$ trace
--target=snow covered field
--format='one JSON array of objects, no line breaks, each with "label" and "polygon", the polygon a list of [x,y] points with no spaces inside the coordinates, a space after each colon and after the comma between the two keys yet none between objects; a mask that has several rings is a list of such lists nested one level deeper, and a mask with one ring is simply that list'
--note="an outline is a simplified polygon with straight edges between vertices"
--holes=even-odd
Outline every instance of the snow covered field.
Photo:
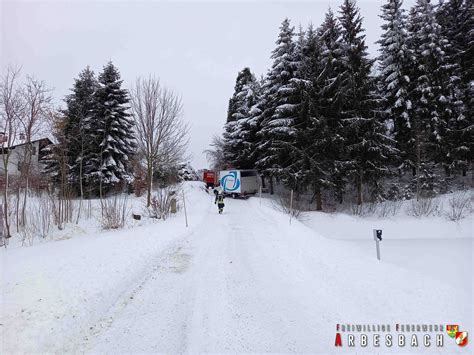
[{"label": "snow covered field", "polygon": [[[182,212],[167,221],[117,231],[88,234],[81,237],[35,245],[27,248],[16,247],[0,251],[1,275],[1,312],[0,317],[1,353],[30,352],[160,352],[171,353],[194,352],[269,352],[342,353],[350,351],[348,347],[334,348],[336,324],[459,324],[463,331],[473,332],[473,254],[472,219],[465,219],[457,223],[438,218],[415,219],[411,217],[377,219],[310,213],[300,222],[293,220],[291,226],[288,217],[273,209],[268,202],[252,198],[246,201],[227,199],[224,215],[218,215],[211,196],[202,191],[199,183],[186,183],[189,228],[185,227]],[[455,353],[471,353],[472,344],[464,348],[456,346],[454,340],[446,336],[444,348],[405,347],[355,348],[356,352]],[[382,261],[376,261],[372,228],[383,228]]]}]

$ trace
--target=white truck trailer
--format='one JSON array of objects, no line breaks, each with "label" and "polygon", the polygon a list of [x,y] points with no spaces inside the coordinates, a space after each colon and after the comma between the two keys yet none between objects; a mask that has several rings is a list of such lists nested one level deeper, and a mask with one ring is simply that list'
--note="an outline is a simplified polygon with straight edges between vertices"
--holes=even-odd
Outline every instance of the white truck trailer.
[{"label": "white truck trailer", "polygon": [[231,195],[233,198],[240,197],[246,197],[249,195],[257,193],[259,191],[260,183],[260,179],[258,174],[256,170],[236,170],[228,170],[220,171],[219,178],[219,182],[223,192],[227,195]]}]

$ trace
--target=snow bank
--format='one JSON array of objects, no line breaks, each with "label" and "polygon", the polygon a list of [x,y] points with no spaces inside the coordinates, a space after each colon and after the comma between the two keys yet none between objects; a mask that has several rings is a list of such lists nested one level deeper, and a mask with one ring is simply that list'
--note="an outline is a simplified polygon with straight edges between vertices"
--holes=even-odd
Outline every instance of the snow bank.
[{"label": "snow bank", "polygon": [[[156,255],[164,249],[168,248],[191,232],[185,226],[183,211],[166,221],[131,229],[103,232],[65,240],[39,244],[26,248],[12,248],[0,250],[1,279],[0,281],[1,295],[0,331],[2,335],[2,353],[49,351],[53,350],[57,352],[71,351],[76,348],[78,339],[86,341],[83,335],[90,332],[89,325],[99,324],[108,320],[99,318],[114,308],[125,292],[132,294],[137,284],[146,279],[157,265]],[[191,226],[201,220],[204,213],[199,207],[205,197],[200,188],[200,184],[188,183],[185,187],[189,212],[189,222]]]}]

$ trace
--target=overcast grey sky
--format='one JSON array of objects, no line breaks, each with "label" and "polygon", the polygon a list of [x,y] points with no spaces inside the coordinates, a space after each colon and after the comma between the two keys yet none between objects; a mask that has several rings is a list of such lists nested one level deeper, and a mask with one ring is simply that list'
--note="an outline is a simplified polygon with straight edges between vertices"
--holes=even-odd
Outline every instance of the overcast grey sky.
[{"label": "overcast grey sky", "polygon": [[[317,27],[322,21],[329,5],[336,11],[342,1],[290,1],[284,2],[252,1],[188,2],[136,1],[47,1],[12,2],[0,0],[0,63],[3,72],[7,64],[21,65],[24,73],[30,73],[46,81],[49,86],[54,88],[54,95],[58,105],[67,93],[78,73],[88,64],[97,74],[108,60],[112,60],[121,72],[125,87],[129,88],[137,76],[146,76],[151,73],[161,78],[163,84],[173,89],[183,97],[185,119],[191,124],[191,132],[189,152],[193,157],[192,163],[195,168],[207,167],[207,163],[202,151],[207,148],[213,134],[220,134],[225,123],[228,100],[232,94],[237,72],[247,65],[258,76],[264,74],[271,64],[270,57],[281,21],[287,16],[297,28],[299,24],[305,26],[311,22]],[[363,18],[370,55],[376,55],[377,47],[374,43],[380,34],[380,7],[385,0],[358,0]],[[405,7],[411,6],[415,0],[405,0]]]}]

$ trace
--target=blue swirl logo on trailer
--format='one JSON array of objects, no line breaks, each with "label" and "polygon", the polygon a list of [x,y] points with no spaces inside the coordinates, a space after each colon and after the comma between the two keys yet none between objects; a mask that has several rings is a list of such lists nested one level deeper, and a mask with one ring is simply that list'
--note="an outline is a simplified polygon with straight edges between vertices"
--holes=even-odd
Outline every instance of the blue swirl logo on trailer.
[{"label": "blue swirl logo on trailer", "polygon": [[[230,171],[229,174],[225,175],[221,178],[220,183],[224,191],[225,192],[229,192],[236,191],[240,186],[240,181],[237,177],[237,171]],[[230,178],[234,179],[233,180],[233,185],[230,189],[227,185],[227,180]]]}]

